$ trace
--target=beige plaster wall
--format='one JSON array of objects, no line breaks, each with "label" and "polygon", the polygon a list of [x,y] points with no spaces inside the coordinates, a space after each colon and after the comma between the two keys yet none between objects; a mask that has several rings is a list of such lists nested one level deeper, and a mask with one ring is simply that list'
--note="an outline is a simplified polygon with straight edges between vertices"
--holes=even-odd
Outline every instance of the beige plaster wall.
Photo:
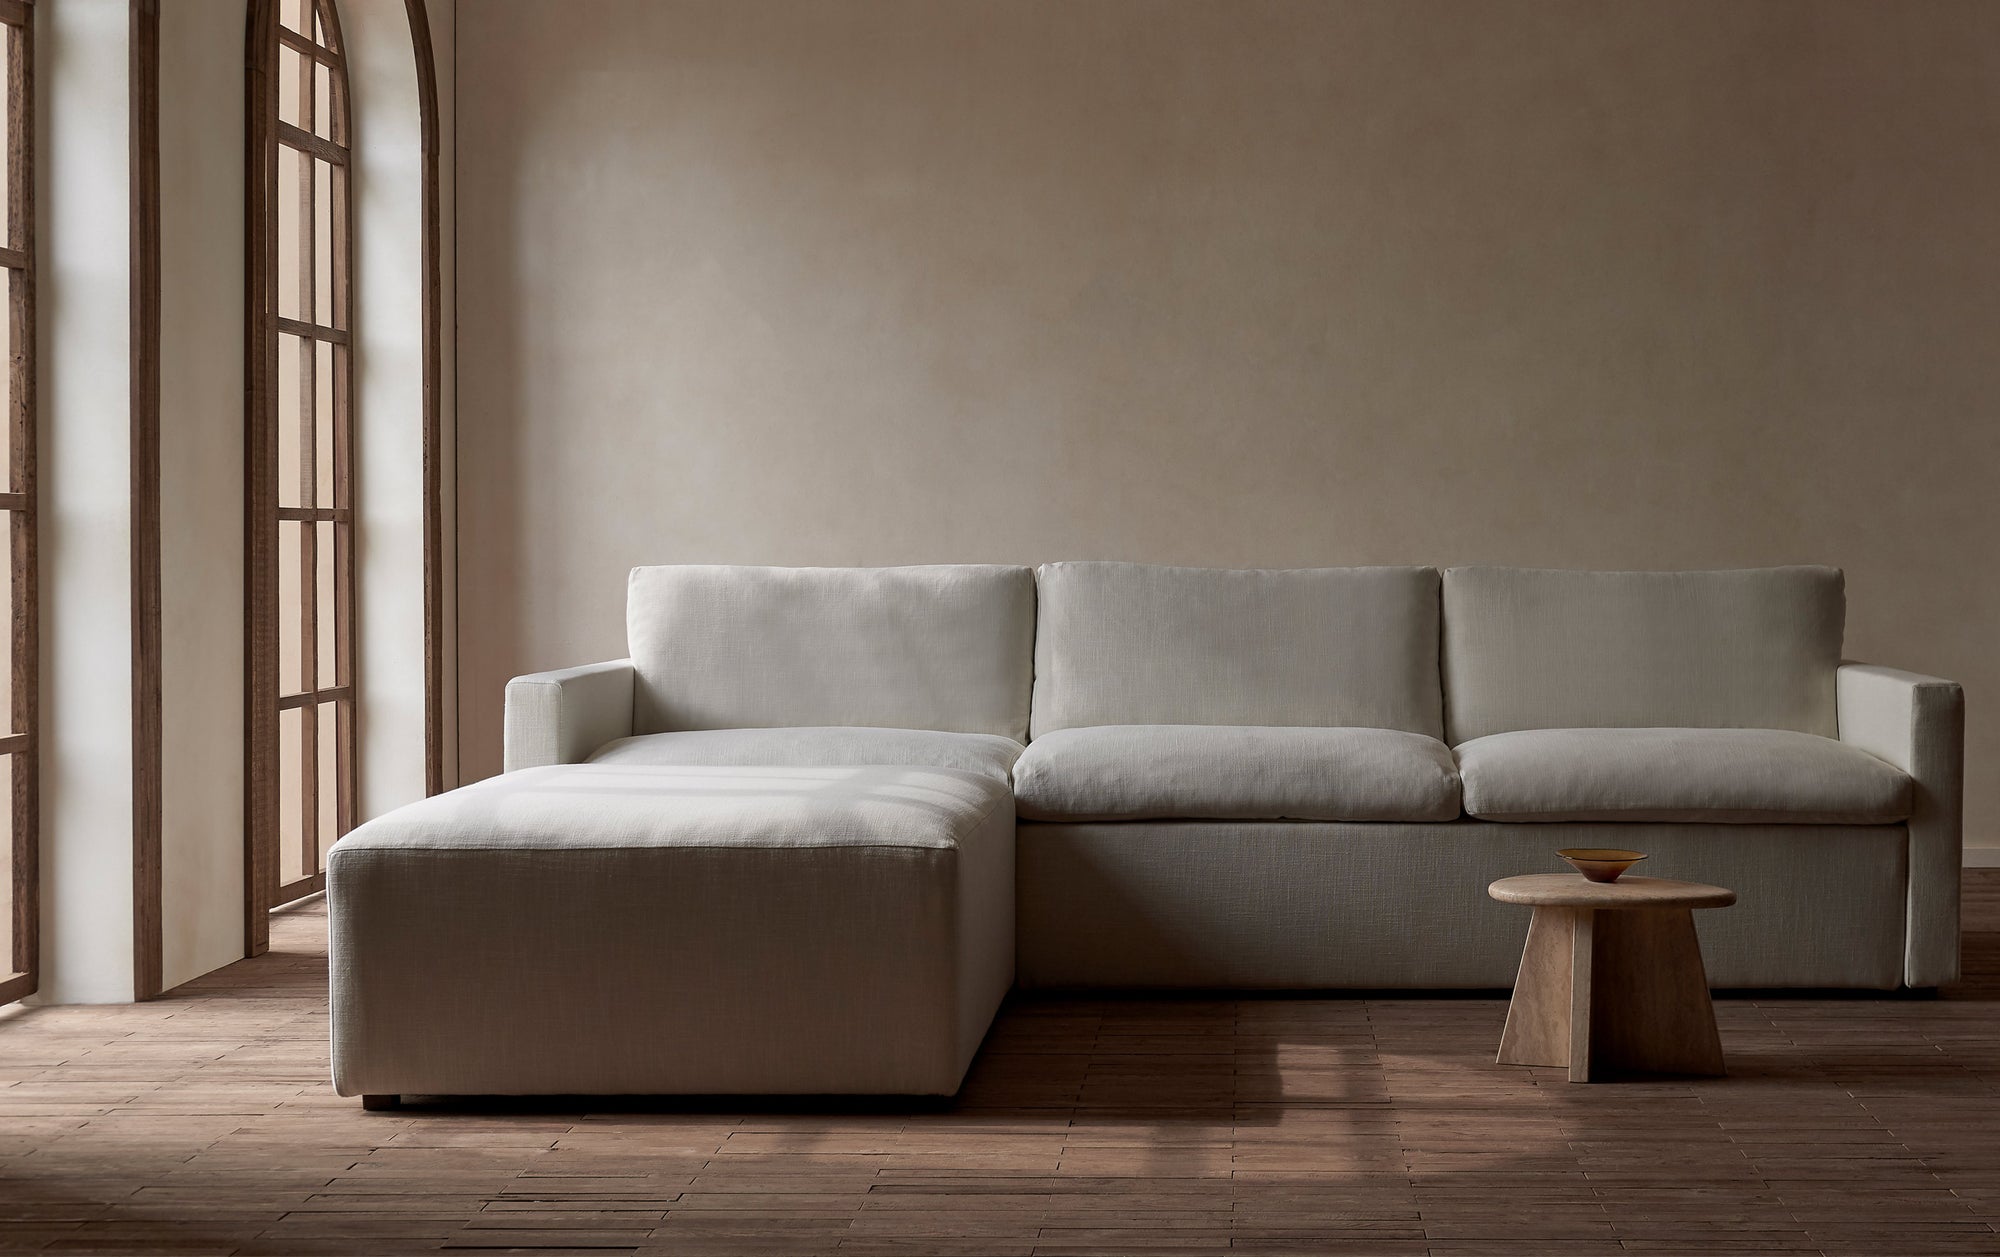
[{"label": "beige plaster wall", "polygon": [[637,562],[879,563],[1107,556],[1218,565],[1493,562],[1626,568],[1829,561],[1849,570],[1850,654],[1963,679],[1970,691],[1973,837],[2000,839],[2000,664],[1999,497],[2000,439],[2000,5],[1857,0],[1503,3],[817,0],[813,3],[481,0],[458,18],[462,749],[468,777],[498,770],[500,693],[509,674],[622,654],[623,573]]},{"label": "beige plaster wall", "polygon": [[237,5],[169,3],[160,8],[161,410],[162,872],[162,974],[166,990],[243,956],[244,462],[244,14]]},{"label": "beige plaster wall", "polygon": [[422,464],[422,179],[419,92],[410,23],[404,0],[341,0],[353,97],[355,250],[355,499],[358,511],[357,580],[359,711],[359,818],[370,818],[424,796]]},{"label": "beige plaster wall", "polygon": [[129,4],[121,0],[66,0],[38,13],[36,38],[38,413],[41,680],[40,831],[41,981],[36,1003],[128,1002],[133,996],[133,894],[129,338]]}]

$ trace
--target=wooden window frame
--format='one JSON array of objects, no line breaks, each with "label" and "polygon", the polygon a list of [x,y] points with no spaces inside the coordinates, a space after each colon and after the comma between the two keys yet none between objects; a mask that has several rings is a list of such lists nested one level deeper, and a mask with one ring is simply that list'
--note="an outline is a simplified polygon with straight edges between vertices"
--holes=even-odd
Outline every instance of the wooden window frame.
[{"label": "wooden window frame", "polygon": [[[247,951],[256,955],[268,947],[268,909],[324,889],[319,821],[332,807],[335,842],[354,824],[358,769],[355,666],[354,425],[353,411],[351,105],[343,39],[335,0],[253,0],[248,98],[247,258],[246,625],[246,811]],[[298,318],[280,310],[280,148],[299,153]],[[288,522],[298,532],[298,689],[280,688],[280,536]],[[296,748],[299,768],[299,877],[281,883],[283,712],[302,710]],[[298,345],[298,467],[280,468],[280,344],[289,335]],[[331,374],[329,502],[318,501],[317,346],[328,346]],[[315,173],[322,160],[328,166],[329,297],[326,323],[317,322],[317,210]],[[281,46],[300,55],[298,126],[283,120],[279,99]],[[320,786],[319,711],[330,705],[334,714],[334,798],[323,798]],[[319,43],[282,25],[278,4],[310,3],[326,42]],[[330,534],[333,606],[318,606],[319,532]],[[315,123],[316,68],[328,69],[330,116],[324,138]],[[319,676],[320,617],[332,615],[332,677]],[[298,506],[282,506],[281,476],[299,477]]]},{"label": "wooden window frame", "polygon": [[0,32],[9,42],[5,108],[8,114],[8,218],[11,237],[0,244],[0,267],[10,272],[9,320],[11,349],[9,414],[2,420],[10,425],[9,483],[0,487],[0,511],[6,517],[12,589],[10,730],[0,737],[0,752],[12,756],[11,949],[8,969],[0,969],[0,1004],[15,1001],[38,990],[40,970],[38,751],[39,670],[36,419],[34,117],[34,6],[31,0],[0,0]]}]

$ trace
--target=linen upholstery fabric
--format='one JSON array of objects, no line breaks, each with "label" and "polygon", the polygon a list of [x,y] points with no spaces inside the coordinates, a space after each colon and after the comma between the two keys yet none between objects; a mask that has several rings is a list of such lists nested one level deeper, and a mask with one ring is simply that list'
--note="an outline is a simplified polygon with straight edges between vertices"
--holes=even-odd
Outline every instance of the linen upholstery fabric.
[{"label": "linen upholstery fabric", "polygon": [[1818,567],[1678,572],[1603,572],[1473,567],[1447,569],[1443,577],[1443,667],[1450,743],[1516,729],[1616,727],[1727,727],[1783,729],[1836,737],[1835,681],[1844,627],[1844,581],[1838,569]]},{"label": "linen upholstery fabric", "polygon": [[986,774],[911,768],[683,768],[590,763],[516,771],[407,806],[358,828],[331,851],[328,866],[334,1080],[340,1094],[953,1093],[1012,979],[1014,922],[1013,813],[1007,785]]},{"label": "linen upholstery fabric", "polygon": [[629,659],[520,676],[510,680],[506,688],[503,742],[503,772],[551,764],[578,763],[603,744],[632,733],[634,671]]},{"label": "linen upholstery fabric", "polygon": [[702,766],[832,766],[887,765],[945,768],[982,773],[1006,782],[1023,748],[1019,742],[995,735],[861,727],[706,730],[647,734],[621,739],[599,749],[588,762],[604,764]]},{"label": "linen upholstery fabric", "polygon": [[962,565],[868,569],[683,566],[635,568],[628,586],[628,638],[636,675],[632,734],[704,729],[851,725],[993,734],[1025,741],[1032,679],[1036,588],[1029,568]]},{"label": "linen upholstery fabric", "polygon": [[1467,814],[1484,819],[1558,821],[1673,821],[1743,823],[1883,824],[1906,820],[1911,810],[1911,778],[1876,756],[1838,741],[1780,729],[1524,729],[1475,739],[1457,748]]},{"label": "linen upholstery fabric", "polygon": [[1960,971],[1960,896],[1964,746],[1963,689],[1956,683],[1884,667],[1848,662],[1838,670],[1840,739],[1875,755],[1910,775],[1913,785],[1910,820],[1910,875],[1907,908],[1907,983],[1913,987],[1933,987],[1956,980]]},{"label": "linen upholstery fabric", "polygon": [[1070,821],[1182,818],[1345,820],[1450,820],[1460,814],[1458,777],[1451,753],[1442,743],[1421,734],[1385,729],[1156,725],[1087,727],[1059,730],[1035,739],[1015,767],[1016,814],[1025,819]]},{"label": "linen upholstery fabric", "polygon": [[1019,982],[1024,988],[1415,989],[1507,987],[1515,976],[1531,913],[1487,898],[1491,881],[1523,872],[1565,871],[1553,851],[1559,846],[1627,845],[1650,852],[1648,874],[1721,884],[1739,892],[1735,907],[1694,913],[1712,986],[1893,989],[1903,977],[1906,831],[1902,825],[1852,827],[1655,824],[1518,824],[1462,821],[1418,824],[1178,821],[1019,826]]},{"label": "linen upholstery fabric", "polygon": [[1038,568],[1040,606],[1035,648],[1033,735],[1092,725],[1202,724],[1248,726],[1346,726],[1388,728],[1442,737],[1442,705],[1438,665],[1438,573],[1425,567],[1270,570],[1223,570],[1102,562],[1063,562]]}]

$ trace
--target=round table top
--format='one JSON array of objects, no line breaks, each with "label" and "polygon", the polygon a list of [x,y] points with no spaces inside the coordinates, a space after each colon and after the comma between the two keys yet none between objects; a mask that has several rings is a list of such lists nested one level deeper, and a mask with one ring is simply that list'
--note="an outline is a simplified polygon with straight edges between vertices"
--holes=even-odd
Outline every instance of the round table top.
[{"label": "round table top", "polygon": [[1489,885],[1489,896],[1498,901],[1522,905],[1609,908],[1683,907],[1690,908],[1726,907],[1737,902],[1735,891],[1711,885],[1667,879],[1627,875],[1612,883],[1596,883],[1574,873],[1549,873],[1506,877]]}]

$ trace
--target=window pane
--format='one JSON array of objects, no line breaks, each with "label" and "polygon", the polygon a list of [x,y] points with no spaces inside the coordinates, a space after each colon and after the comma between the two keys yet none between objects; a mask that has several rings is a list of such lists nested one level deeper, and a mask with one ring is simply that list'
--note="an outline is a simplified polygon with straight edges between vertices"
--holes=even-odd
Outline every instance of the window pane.
[{"label": "window pane", "polygon": [[281,44],[278,53],[278,80],[277,89],[278,115],[281,121],[302,128],[306,127],[302,109],[303,76],[306,72],[307,60],[302,54]]},{"label": "window pane", "polygon": [[0,514],[0,553],[9,557],[0,557],[0,732],[14,733],[13,701],[18,669],[15,665],[13,624],[15,604],[15,582],[11,553],[13,530],[19,526],[19,513],[8,511]]},{"label": "window pane", "polygon": [[0,489],[12,489],[14,482],[12,459],[14,426],[12,372],[13,330],[15,316],[15,296],[14,271],[0,267]]},{"label": "window pane", "polygon": [[302,277],[301,202],[301,181],[304,169],[304,158],[299,151],[280,144],[278,148],[276,189],[277,226],[276,257],[278,293],[278,311],[281,317],[300,319],[300,285]]},{"label": "window pane", "polygon": [[333,400],[335,380],[335,345],[316,341],[315,346],[315,445],[317,505],[324,507],[345,505],[336,500],[334,489],[335,421]]},{"label": "window pane", "polygon": [[335,662],[335,574],[333,532],[336,525],[329,523],[320,523],[313,526],[317,529],[315,558],[318,571],[316,618],[317,646],[317,683],[322,689],[338,683]]},{"label": "window pane", "polygon": [[317,864],[323,869],[327,851],[339,837],[338,748],[335,702],[319,706],[318,746],[319,796],[318,857]]},{"label": "window pane", "polygon": [[300,34],[312,35],[313,30],[313,17],[311,7],[311,0],[279,0],[278,6],[281,23],[286,27]]},{"label": "window pane", "polygon": [[314,63],[314,83],[313,132],[322,138],[333,140],[341,139],[334,126],[335,112],[333,94],[333,80],[330,66]]},{"label": "window pane", "polygon": [[333,204],[332,168],[329,162],[315,159],[313,163],[314,191],[313,195],[315,239],[314,248],[314,321],[325,326],[337,326],[333,309],[334,261],[332,219]]},{"label": "window pane", "polygon": [[[0,240],[11,246],[15,244],[15,233],[13,227],[11,187],[10,183],[11,163],[0,159]],[[16,41],[22,37],[16,28],[9,26],[0,29],[4,34],[0,39],[0,89],[9,82]],[[0,156],[11,152],[14,122],[11,108],[0,108]]]},{"label": "window pane", "polygon": [[300,451],[302,386],[300,357],[302,342],[290,334],[280,334],[278,338],[278,371],[275,387],[278,501],[283,508],[310,505],[301,501]]},{"label": "window pane", "polygon": [[0,755],[0,979],[12,974],[19,969],[13,951],[13,923],[15,907],[12,896],[14,849],[13,812],[13,790],[15,759],[14,755]]},{"label": "window pane", "polygon": [[278,816],[278,879],[281,886],[304,876],[302,862],[302,840],[304,820],[304,795],[302,773],[302,736],[303,718],[309,709],[290,709],[279,713]]},{"label": "window pane", "polygon": [[302,524],[282,520],[278,525],[278,595],[276,609],[279,651],[278,688],[280,696],[300,692],[304,686],[300,645],[302,591],[300,587],[302,548]]}]

